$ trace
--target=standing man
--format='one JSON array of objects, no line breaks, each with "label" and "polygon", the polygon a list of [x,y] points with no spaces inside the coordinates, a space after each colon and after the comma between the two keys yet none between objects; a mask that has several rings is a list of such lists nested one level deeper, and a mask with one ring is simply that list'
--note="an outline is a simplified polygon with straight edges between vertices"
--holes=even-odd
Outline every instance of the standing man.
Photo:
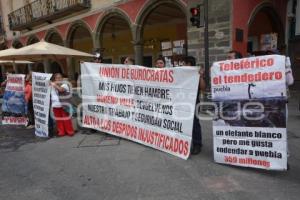
[{"label": "standing man", "polygon": [[235,50],[232,50],[228,52],[227,57],[228,60],[238,59],[243,58],[242,54],[239,52]]},{"label": "standing man", "polygon": [[[194,155],[198,154],[201,152],[202,146],[202,132],[201,127],[198,116],[198,112],[195,111],[193,123],[192,139],[192,143],[191,154]],[[196,103],[196,109],[197,107],[197,106],[200,102],[200,96],[199,98],[200,91],[205,91],[205,88],[204,71],[202,67],[199,71],[200,76],[199,87],[197,94]],[[196,64],[195,58],[191,56],[187,56],[185,60],[185,66],[195,66]],[[160,58],[156,59],[155,66],[157,68],[164,68],[165,66],[165,61],[162,57],[158,57]]]},{"label": "standing man", "polygon": [[[103,59],[100,53],[98,52],[95,53],[94,61],[92,62],[98,63],[102,63]],[[90,131],[85,134],[90,134],[95,133],[98,131],[94,129],[90,129]]]},{"label": "standing man", "polygon": [[[196,155],[200,153],[202,148],[202,131],[201,126],[198,115],[198,110],[196,110],[195,111],[193,122],[192,141],[191,155]],[[195,109],[199,106],[197,106],[200,102],[200,93],[205,91],[206,83],[205,85],[204,69],[202,66],[199,71],[200,77],[199,85],[197,94],[196,103]],[[186,56],[185,65],[188,66],[195,66],[196,64],[195,58],[190,56],[188,56],[187,58]]]},{"label": "standing man", "polygon": [[94,62],[97,63],[102,63],[103,59],[104,58],[102,58],[100,53],[95,53],[95,54]]}]

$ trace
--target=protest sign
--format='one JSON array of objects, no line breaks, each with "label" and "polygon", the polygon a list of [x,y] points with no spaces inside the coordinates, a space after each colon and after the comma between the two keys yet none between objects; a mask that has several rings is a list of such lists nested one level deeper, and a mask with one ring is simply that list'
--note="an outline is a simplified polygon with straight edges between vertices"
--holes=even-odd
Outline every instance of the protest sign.
[{"label": "protest sign", "polygon": [[2,124],[7,125],[27,125],[28,121],[28,119],[26,116],[27,112],[25,98],[25,75],[17,74],[8,74],[7,79],[7,81],[5,91],[3,96],[2,113]]},{"label": "protest sign", "polygon": [[214,63],[211,69],[212,99],[218,104],[218,113],[213,122],[214,150],[214,158],[216,162],[247,167],[278,170],[285,170],[287,167],[287,146],[286,123],[286,94],[285,71],[285,56],[271,55],[265,56],[233,60],[222,61]]},{"label": "protest sign", "polygon": [[139,66],[113,65],[109,65],[94,63],[81,63],[81,72],[83,107],[83,127],[92,128],[140,143],[180,157],[186,159],[188,158],[190,151],[194,112],[199,80],[199,76],[197,68],[189,67],[166,69],[153,69]]},{"label": "protest sign", "polygon": [[43,137],[48,137],[49,132],[48,123],[49,119],[50,101],[50,93],[51,89],[50,84],[50,79],[52,75],[52,74],[43,73],[39,73],[33,72],[32,74],[33,100],[33,104],[35,120],[35,132],[36,136]]}]

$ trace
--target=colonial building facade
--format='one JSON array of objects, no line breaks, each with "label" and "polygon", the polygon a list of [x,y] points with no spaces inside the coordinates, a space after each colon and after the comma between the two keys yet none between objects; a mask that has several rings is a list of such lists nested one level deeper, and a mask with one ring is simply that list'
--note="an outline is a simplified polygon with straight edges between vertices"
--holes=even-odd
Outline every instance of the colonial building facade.
[{"label": "colonial building facade", "polygon": [[[173,53],[195,56],[199,64],[204,62],[204,29],[190,26],[190,8],[202,4],[202,0],[40,0],[36,1],[8,0],[1,0],[1,9],[2,29],[0,41],[2,49],[12,47],[19,48],[43,40],[90,53],[100,51],[106,63],[122,63],[123,59],[128,56],[134,57],[137,64],[142,64],[146,66],[152,66],[156,58],[160,55],[175,57]],[[209,46],[210,62],[225,59],[227,51],[234,49],[240,51],[244,56],[261,51],[271,46],[278,49],[286,48],[292,55],[293,63],[297,64],[297,59],[299,52],[291,53],[291,49],[295,49],[295,41],[291,47],[289,41],[298,39],[294,36],[290,37],[288,33],[291,21],[296,19],[289,12],[296,14],[298,0],[209,0]],[[73,78],[80,72],[78,60],[72,59],[56,61],[57,65],[48,64],[35,64],[31,69],[41,71],[48,71],[59,70]],[[300,75],[296,71],[296,80]],[[57,66],[48,68],[44,66]]]}]

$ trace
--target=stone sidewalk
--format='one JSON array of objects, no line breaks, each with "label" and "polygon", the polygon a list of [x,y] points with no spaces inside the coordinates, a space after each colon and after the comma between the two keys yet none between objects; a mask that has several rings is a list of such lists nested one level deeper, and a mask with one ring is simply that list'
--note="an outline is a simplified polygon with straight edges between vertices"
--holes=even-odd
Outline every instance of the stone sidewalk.
[{"label": "stone sidewalk", "polygon": [[42,199],[51,200],[76,200],[117,199],[124,200],[147,199],[178,200],[187,199],[232,200],[237,199],[250,200],[266,200],[270,199],[287,200],[298,200],[300,195],[300,134],[299,129],[300,113],[297,109],[297,104],[300,97],[298,93],[294,93],[289,105],[289,117],[288,130],[290,155],[289,160],[291,169],[286,172],[269,171],[223,165],[214,163],[212,147],[212,126],[210,121],[202,122],[204,145],[203,150],[200,155],[192,156],[186,161],[156,150],[126,140],[122,140],[103,134],[86,135],[84,129],[73,137],[54,138],[47,140],[34,137],[33,131],[18,127],[14,128],[6,126],[0,126],[0,199],[11,200],[38,200]]}]

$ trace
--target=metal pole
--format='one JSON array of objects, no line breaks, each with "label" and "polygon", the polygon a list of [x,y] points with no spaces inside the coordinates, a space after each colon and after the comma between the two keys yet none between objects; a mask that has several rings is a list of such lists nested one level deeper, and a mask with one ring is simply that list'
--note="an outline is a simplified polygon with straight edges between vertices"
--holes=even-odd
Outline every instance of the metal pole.
[{"label": "metal pole", "polygon": [[[205,90],[204,99],[206,102],[211,100],[210,93],[211,95],[210,86],[210,74],[209,57],[209,43],[208,26],[208,0],[204,0],[204,38],[204,52],[205,70]],[[205,108],[204,109],[208,110],[211,108]]]},{"label": "metal pole", "polygon": [[14,59],[12,65],[13,63],[13,69],[16,74],[20,73],[18,72],[18,68],[15,62],[15,61]]},{"label": "metal pole", "polygon": [[206,93],[210,92],[210,74],[209,57],[209,41],[208,24],[208,0],[204,0],[204,20],[205,24],[204,31],[204,47],[205,53],[204,51],[205,57],[205,77],[206,89]]}]

